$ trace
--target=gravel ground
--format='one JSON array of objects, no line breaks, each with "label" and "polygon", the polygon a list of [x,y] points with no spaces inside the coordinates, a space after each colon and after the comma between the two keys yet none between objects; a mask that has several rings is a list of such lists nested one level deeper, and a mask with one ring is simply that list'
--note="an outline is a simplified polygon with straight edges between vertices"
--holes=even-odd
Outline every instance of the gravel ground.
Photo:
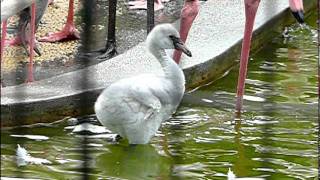
[{"label": "gravel ground", "polygon": [[[62,29],[66,20],[68,7],[68,1],[62,0],[55,0],[53,5],[49,6],[40,24],[36,34],[36,38],[42,37],[47,35],[47,33],[52,32],[56,32]],[[72,57],[71,55],[73,54],[78,42],[77,40],[71,40],[73,41],[54,43],[50,43],[38,42],[38,46],[42,54],[41,56],[35,55],[34,61],[37,63],[44,61],[49,61],[57,57]],[[29,58],[26,53],[23,47],[19,46],[6,46],[5,49],[2,65],[2,71],[11,71],[17,68],[21,64],[23,64],[29,61]],[[16,24],[17,16],[10,19],[9,27],[16,27],[17,23]],[[8,34],[7,38],[12,38],[14,35],[14,33]],[[78,7],[78,1],[75,2],[75,7]]]},{"label": "gravel ground", "polygon": [[[82,68],[78,65],[74,59],[79,42],[79,40],[73,40],[71,41],[52,43],[38,42],[38,46],[42,54],[41,57],[35,54],[34,63],[34,74],[35,80],[45,79],[53,76]],[[117,6],[117,19],[116,28],[117,50],[120,54],[131,48],[141,42],[146,38],[146,10],[129,10],[126,5],[128,0],[119,0]],[[24,49],[19,46],[6,46],[3,59],[1,66],[1,80],[2,86],[7,86],[19,84],[25,82],[27,71],[27,66],[29,59]],[[62,29],[66,21],[68,8],[68,0],[55,0],[53,5],[49,6],[40,24],[36,34],[36,39],[45,36],[50,32],[56,32]],[[104,0],[97,0],[97,5],[93,15],[95,16],[92,28],[94,32],[94,36],[90,43],[92,52],[104,48],[106,41],[105,41],[107,33],[108,1]],[[165,8],[155,13],[155,23],[172,22],[178,19],[183,4],[183,0],[176,0],[165,3]],[[17,23],[16,24],[17,17],[10,18],[8,28],[12,31],[8,31],[7,38],[12,38],[14,34]],[[79,16],[81,7],[78,0],[75,0],[75,23],[78,29],[80,29],[80,21]]]}]

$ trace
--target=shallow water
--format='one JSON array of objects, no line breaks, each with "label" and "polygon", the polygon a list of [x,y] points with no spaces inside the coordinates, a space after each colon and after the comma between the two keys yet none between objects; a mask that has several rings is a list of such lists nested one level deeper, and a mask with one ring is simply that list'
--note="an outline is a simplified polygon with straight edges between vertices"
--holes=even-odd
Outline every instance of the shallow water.
[{"label": "shallow water", "polygon": [[[125,141],[114,142],[115,136],[100,126],[91,127],[91,134],[87,135],[89,158],[89,176],[93,179],[99,178],[122,179],[225,179],[230,167],[237,177],[262,177],[268,179],[317,179],[317,58],[317,52],[315,24],[316,15],[308,19],[308,24],[312,24],[311,30],[303,29],[295,25],[290,28],[291,38],[283,39],[280,33],[276,33],[272,42],[252,56],[249,66],[248,77],[246,81],[246,93],[244,104],[244,111],[240,120],[234,117],[235,93],[238,67],[233,68],[228,74],[211,85],[205,86],[186,94],[182,104],[175,116],[169,121],[165,122],[157,135],[149,145],[128,146]],[[73,179],[82,176],[83,145],[82,145],[84,134],[77,132],[81,128],[75,124],[80,120],[73,118],[50,124],[42,124],[26,127],[5,130],[1,130],[1,175],[8,177],[22,177],[48,179]],[[51,164],[33,164],[17,167],[15,153],[18,144],[27,149],[31,156],[48,160]],[[81,120],[96,125],[94,117],[88,116]]]}]

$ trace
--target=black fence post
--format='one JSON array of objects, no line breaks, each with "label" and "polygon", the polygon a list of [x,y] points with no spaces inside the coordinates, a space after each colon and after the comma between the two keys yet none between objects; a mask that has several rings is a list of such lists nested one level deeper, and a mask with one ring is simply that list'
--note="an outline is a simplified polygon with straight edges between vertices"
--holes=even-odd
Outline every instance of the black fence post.
[{"label": "black fence post", "polygon": [[154,0],[147,0],[147,32],[149,35],[149,32],[153,29],[154,25]]},{"label": "black fence post", "polygon": [[[92,15],[96,6],[96,0],[83,0],[82,3],[83,3],[82,8],[82,16],[81,16],[83,24],[80,39],[80,43],[81,43],[79,51],[80,56],[76,57],[81,64],[85,67],[88,67],[90,63],[90,59],[86,56],[82,56],[90,51],[90,40],[92,36],[91,28],[93,24],[93,19]],[[82,177],[81,178],[85,180],[89,179],[90,167],[89,168],[90,157],[90,153],[88,147],[88,139],[86,135],[83,135],[79,143],[80,143],[81,148],[82,152],[82,157],[83,163],[81,169],[82,173]],[[79,89],[84,90],[85,88],[86,90],[89,85],[90,78],[89,78],[87,69],[86,71],[85,69],[82,74],[79,82],[76,82]],[[80,114],[84,114],[81,112],[86,112],[88,101],[89,103],[89,99],[90,98],[85,95],[80,97],[81,98],[79,102],[80,103],[79,108]]]},{"label": "black fence post", "polygon": [[108,31],[107,40],[109,41],[113,41],[110,43],[115,43],[115,35],[116,19],[116,12],[117,0],[109,0],[109,7],[108,20],[109,18],[108,23]]},{"label": "black fence post", "polygon": [[[318,0],[317,3],[317,23],[318,41],[318,74],[318,152],[319,154],[320,150],[320,56],[319,58],[320,52],[320,1]],[[320,177],[320,155],[318,154],[318,178]]]}]

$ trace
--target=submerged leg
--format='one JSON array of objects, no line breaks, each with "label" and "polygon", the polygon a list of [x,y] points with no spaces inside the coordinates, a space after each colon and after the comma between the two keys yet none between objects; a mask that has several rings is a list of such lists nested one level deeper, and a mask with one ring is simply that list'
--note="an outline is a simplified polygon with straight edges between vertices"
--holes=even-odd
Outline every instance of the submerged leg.
[{"label": "submerged leg", "polygon": [[261,0],[244,0],[245,2],[245,14],[246,18],[244,36],[242,44],[241,56],[240,61],[240,66],[238,80],[237,92],[237,96],[236,109],[239,114],[241,111],[243,101],[243,97],[245,85],[245,80],[247,72],[247,68],[248,60],[250,49],[251,40],[253,28],[255,17],[260,1]]},{"label": "submerged leg", "polygon": [[69,4],[67,20],[66,24],[60,32],[53,33],[49,33],[48,36],[40,38],[39,41],[44,42],[56,42],[66,40],[77,39],[81,38],[80,37],[79,33],[74,24],[74,0],[69,0]]},{"label": "submerged leg", "polygon": [[[190,29],[194,20],[196,17],[199,11],[199,0],[185,0],[185,2],[183,8],[181,12],[180,31],[180,36],[181,40],[185,43]],[[182,52],[180,51],[175,50],[174,52],[173,59],[178,63],[179,63],[181,56]]]}]

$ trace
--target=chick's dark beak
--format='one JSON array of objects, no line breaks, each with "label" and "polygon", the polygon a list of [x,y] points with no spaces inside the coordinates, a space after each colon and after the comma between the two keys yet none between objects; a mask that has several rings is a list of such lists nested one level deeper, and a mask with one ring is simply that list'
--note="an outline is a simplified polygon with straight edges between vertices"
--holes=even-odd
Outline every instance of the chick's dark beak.
[{"label": "chick's dark beak", "polygon": [[184,44],[181,39],[175,36],[169,36],[172,41],[175,48],[175,49],[180,50],[187,55],[187,56],[192,57],[192,53],[191,52]]}]

